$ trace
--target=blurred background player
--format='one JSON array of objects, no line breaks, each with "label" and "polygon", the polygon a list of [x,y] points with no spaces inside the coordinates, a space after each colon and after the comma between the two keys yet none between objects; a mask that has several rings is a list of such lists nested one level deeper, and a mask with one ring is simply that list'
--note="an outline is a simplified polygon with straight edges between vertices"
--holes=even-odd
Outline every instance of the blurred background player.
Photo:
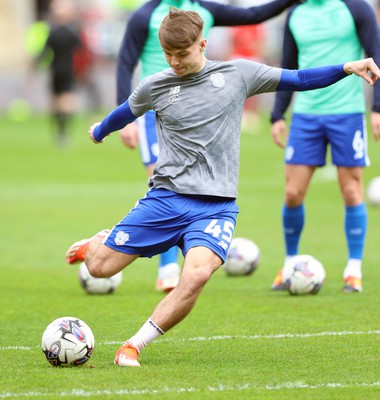
[{"label": "blurred background player", "polygon": [[50,71],[50,87],[52,95],[52,107],[51,112],[56,125],[59,146],[65,146],[68,140],[67,133],[69,121],[76,107],[75,96],[75,86],[74,57],[77,50],[81,48],[82,44],[79,27],[79,21],[77,20],[78,12],[76,4],[73,0],[54,0],[50,3],[49,12],[49,33],[43,50],[37,58],[37,63],[48,58]]},{"label": "blurred background player", "polygon": [[[340,191],[345,205],[345,233],[348,250],[348,261],[343,273],[344,283],[343,292],[362,292],[362,272],[361,268],[367,227],[367,212],[364,200],[363,177],[363,167],[369,165],[367,153],[367,137],[365,115],[366,108],[363,87],[359,81],[349,78],[329,87],[311,92],[297,93],[285,153],[285,199],[282,212],[282,220],[286,251],[285,263],[298,253],[299,240],[303,229],[305,216],[304,199],[311,179],[317,167],[325,166],[326,148],[330,144],[332,162],[337,168]],[[309,0],[290,9],[287,16],[284,35],[282,68],[292,69],[305,68],[326,64],[335,64],[362,57],[364,52],[378,63],[380,62],[380,34],[373,9],[364,0]],[[284,147],[282,135],[286,139],[287,133],[284,116],[292,97],[292,92],[277,93],[274,107],[271,118],[273,139],[277,145]],[[375,84],[371,120],[371,126],[375,140],[380,140],[380,86]],[[284,290],[281,270],[276,277],[272,286],[273,290]]]},{"label": "blurred background player", "polygon": [[[263,25],[254,25],[252,26],[236,26],[231,29],[232,52],[230,56],[231,59],[240,59],[242,58],[262,63],[265,63],[263,52],[263,44],[265,40],[264,27]],[[242,125],[242,130],[249,133],[260,132],[260,120],[258,116],[259,104],[259,96],[253,96],[255,97],[248,98],[245,104]]]},{"label": "blurred background player", "polygon": [[[128,22],[119,53],[117,69],[117,101],[119,105],[125,102],[131,92],[133,72],[140,61],[141,67],[139,76],[140,80],[150,75],[168,68],[168,66],[158,40],[158,32],[161,22],[168,13],[171,6],[184,10],[190,10],[198,12],[205,22],[204,33],[206,38],[211,27],[216,26],[231,26],[255,24],[265,21],[279,14],[296,0],[278,0],[259,6],[245,8],[227,5],[215,2],[187,0],[151,0],[144,4],[132,14]],[[147,171],[148,176],[152,175],[159,151],[156,134],[155,121],[155,113],[150,111],[133,123],[124,128],[120,133],[121,138],[124,144],[131,148],[136,147],[138,142],[142,159]],[[178,248],[173,248],[159,256],[158,276],[156,282],[156,289],[166,292],[171,290],[178,284],[180,269],[178,262]]]}]

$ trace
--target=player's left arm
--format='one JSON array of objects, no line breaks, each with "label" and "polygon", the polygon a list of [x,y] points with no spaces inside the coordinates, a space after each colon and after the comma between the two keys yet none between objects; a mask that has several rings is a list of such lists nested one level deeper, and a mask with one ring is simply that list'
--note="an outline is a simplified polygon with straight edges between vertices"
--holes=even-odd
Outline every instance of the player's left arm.
[{"label": "player's left arm", "polygon": [[[357,33],[362,46],[367,56],[373,58],[376,64],[380,66],[380,32],[375,13],[371,6],[366,1],[356,0],[346,0],[346,4],[352,15],[354,20]],[[373,95],[373,100],[371,118],[371,122],[372,132],[375,140],[380,140],[380,84],[374,86]]]},{"label": "player's left arm", "polygon": [[222,4],[218,2],[208,1],[203,1],[199,1],[200,5],[209,11],[213,15],[214,21],[214,26],[229,26],[248,25],[261,23],[280,14],[290,6],[299,2],[299,0],[277,0],[257,6],[247,7],[240,7]]},{"label": "player's left arm", "polygon": [[280,81],[277,87],[276,91],[303,91],[317,89],[327,87],[352,74],[354,74],[364,79],[369,84],[373,86],[380,77],[380,70],[372,58],[368,58],[361,60],[348,62],[344,64],[333,65],[296,70],[292,70],[282,69]]}]

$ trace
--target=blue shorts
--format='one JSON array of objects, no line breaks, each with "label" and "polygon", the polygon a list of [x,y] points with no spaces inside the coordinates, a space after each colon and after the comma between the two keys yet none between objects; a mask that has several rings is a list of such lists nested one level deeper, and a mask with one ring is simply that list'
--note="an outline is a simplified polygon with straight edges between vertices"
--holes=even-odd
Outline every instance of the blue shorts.
[{"label": "blue shorts", "polygon": [[138,127],[138,133],[139,147],[142,160],[145,166],[151,165],[156,163],[159,151],[156,132],[156,113],[153,111],[149,111],[140,117],[136,120]]},{"label": "blue shorts", "polygon": [[233,235],[239,210],[235,200],[208,200],[180,195],[168,190],[152,188],[136,205],[123,220],[118,223],[113,229],[104,244],[117,251],[129,254],[138,254],[144,257],[150,257],[164,252],[177,244],[181,249],[184,256],[190,248],[197,246],[203,246],[210,249],[225,261]]},{"label": "blue shorts", "polygon": [[285,164],[293,164],[315,166],[322,166],[326,164],[326,156],[328,144],[331,146],[331,157],[333,165],[344,167],[361,167],[370,165],[367,150],[367,136],[365,115],[358,113],[353,114],[327,115],[293,114],[285,155]]}]

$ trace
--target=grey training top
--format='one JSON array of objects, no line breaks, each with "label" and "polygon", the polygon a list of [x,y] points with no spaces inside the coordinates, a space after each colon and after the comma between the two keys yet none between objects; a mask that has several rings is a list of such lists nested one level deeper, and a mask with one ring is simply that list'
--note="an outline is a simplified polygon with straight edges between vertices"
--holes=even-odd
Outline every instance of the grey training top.
[{"label": "grey training top", "polygon": [[168,189],[180,194],[215,196],[236,198],[239,172],[240,133],[242,116],[245,100],[256,94],[276,91],[283,70],[247,60],[236,60],[225,62],[207,60],[205,67],[200,72],[182,77],[176,76],[171,68],[150,76],[141,81],[127,101],[134,115],[139,117],[152,108],[156,113],[156,127],[160,151],[153,175],[148,182],[151,187]]}]

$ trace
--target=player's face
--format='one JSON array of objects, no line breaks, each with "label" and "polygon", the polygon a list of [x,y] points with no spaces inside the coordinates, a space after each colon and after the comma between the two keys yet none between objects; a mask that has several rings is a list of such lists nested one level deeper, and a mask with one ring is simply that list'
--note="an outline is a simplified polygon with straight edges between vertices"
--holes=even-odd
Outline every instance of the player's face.
[{"label": "player's face", "polygon": [[186,76],[186,75],[199,72],[204,66],[206,61],[203,52],[206,46],[206,39],[201,38],[189,47],[185,49],[163,49],[165,56],[167,62],[177,76]]}]

